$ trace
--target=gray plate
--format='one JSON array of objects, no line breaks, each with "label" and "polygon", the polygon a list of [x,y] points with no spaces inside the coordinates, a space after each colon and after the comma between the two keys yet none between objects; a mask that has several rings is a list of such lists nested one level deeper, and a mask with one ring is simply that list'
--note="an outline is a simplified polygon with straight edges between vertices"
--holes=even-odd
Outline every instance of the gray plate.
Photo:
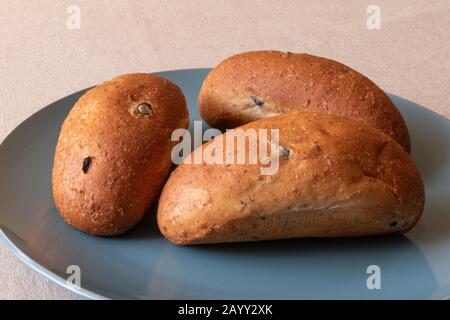
[{"label": "gray plate", "polygon": [[[113,238],[98,238],[81,233],[65,224],[57,213],[52,200],[50,178],[54,150],[61,123],[82,91],[55,102],[26,120],[7,137],[0,148],[0,238],[10,250],[29,266],[63,286],[68,275],[66,271],[69,265],[78,265],[81,269],[81,289],[69,288],[87,297],[98,298],[194,299],[198,298],[275,299],[382,299],[449,298],[450,291],[450,123],[442,117],[413,103],[392,95],[391,97],[406,119],[411,134],[413,150],[412,154],[423,176],[426,187],[426,205],[423,217],[415,229],[406,235],[397,235],[348,239],[309,239],[237,244],[178,247],[164,240],[157,229],[154,208],[137,227],[124,236]],[[197,94],[208,69],[194,69],[158,73],[181,86],[189,103],[191,121],[200,119],[197,109]],[[381,290],[369,290],[365,284],[369,275],[365,272],[370,264],[381,267]]]}]

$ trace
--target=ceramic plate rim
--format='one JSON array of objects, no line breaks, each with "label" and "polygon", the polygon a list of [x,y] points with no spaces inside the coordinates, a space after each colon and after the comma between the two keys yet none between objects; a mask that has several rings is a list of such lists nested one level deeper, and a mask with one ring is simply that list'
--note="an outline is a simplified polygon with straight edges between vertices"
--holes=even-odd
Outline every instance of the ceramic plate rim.
[{"label": "ceramic plate rim", "polygon": [[[109,300],[109,298],[85,288],[78,288],[67,284],[65,279],[55,273],[39,263],[20,249],[4,232],[0,225],[0,243],[4,244],[8,251],[18,258],[22,263],[46,278],[60,286],[85,298],[96,300]],[[23,120],[9,132],[0,144],[0,148],[14,133],[17,129],[33,119],[39,113],[51,106],[70,96],[79,94],[88,90],[94,86],[92,86],[87,88],[74,92],[52,102],[41,108]],[[407,102],[411,104],[425,112],[430,113],[434,116],[445,121],[450,125],[450,120],[444,116],[419,104],[409,100],[388,92],[385,93],[391,98],[393,97]],[[152,72],[151,74],[158,76],[165,73],[188,71],[208,71],[212,68],[186,68],[184,69],[174,69]],[[437,297],[437,299],[450,299],[450,295],[446,295],[441,297]]]}]

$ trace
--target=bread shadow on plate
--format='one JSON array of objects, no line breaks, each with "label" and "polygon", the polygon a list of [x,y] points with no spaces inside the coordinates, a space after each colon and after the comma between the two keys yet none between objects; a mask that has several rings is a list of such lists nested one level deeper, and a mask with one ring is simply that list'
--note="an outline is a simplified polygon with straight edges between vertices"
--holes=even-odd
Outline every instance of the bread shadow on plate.
[{"label": "bread shadow on plate", "polygon": [[379,236],[371,236],[340,238],[303,238],[246,242],[207,244],[192,245],[188,247],[200,250],[221,252],[226,253],[231,250],[234,253],[239,252],[244,254],[262,251],[273,250],[278,252],[295,251],[303,250],[303,252],[312,251],[349,250],[349,249],[356,250],[379,249],[384,247],[388,247],[410,245],[415,246],[406,236],[398,233],[394,234]]},{"label": "bread shadow on plate", "polygon": [[156,218],[157,208],[157,202],[154,202],[151,207],[146,213],[140,222],[130,230],[124,234],[116,237],[122,240],[148,240],[162,237],[158,227]]},{"label": "bread shadow on plate", "polygon": [[[174,265],[182,266],[183,270],[195,270],[196,274],[203,279],[214,279],[218,287],[231,288],[240,288],[239,297],[248,298],[289,299],[367,298],[400,299],[432,296],[437,288],[436,279],[427,259],[417,246],[405,236],[400,234],[393,235],[350,238],[313,238],[237,243],[184,246],[168,245],[163,255],[158,258],[164,266],[169,261]],[[370,266],[380,267],[382,277],[382,290],[367,290],[366,282],[372,273]],[[216,298],[234,298],[236,292],[231,291],[227,294],[224,290]]]}]

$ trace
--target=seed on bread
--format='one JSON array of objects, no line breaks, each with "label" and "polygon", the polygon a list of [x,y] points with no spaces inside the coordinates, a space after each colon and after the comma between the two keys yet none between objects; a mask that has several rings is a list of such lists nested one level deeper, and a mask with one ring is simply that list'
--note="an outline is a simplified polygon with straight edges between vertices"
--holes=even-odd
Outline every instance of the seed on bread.
[{"label": "seed on bread", "polygon": [[141,114],[145,116],[149,116],[153,115],[153,110],[150,103],[146,102],[142,102],[144,103],[140,103],[137,107],[137,111]]},{"label": "seed on bread", "polygon": [[90,157],[85,157],[83,160],[82,169],[83,173],[87,173],[90,167],[92,160],[92,158]]}]

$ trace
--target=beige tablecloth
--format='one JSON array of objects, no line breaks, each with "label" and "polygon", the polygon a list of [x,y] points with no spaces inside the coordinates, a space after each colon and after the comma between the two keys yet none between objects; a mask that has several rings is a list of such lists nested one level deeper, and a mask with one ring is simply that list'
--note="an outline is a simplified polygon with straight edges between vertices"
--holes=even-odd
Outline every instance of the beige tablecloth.
[{"label": "beige tablecloth", "polygon": [[[311,53],[336,59],[362,72],[387,91],[418,103],[450,118],[450,105],[448,97],[450,93],[450,1],[418,0],[375,1],[359,0],[326,1],[310,0],[244,1],[240,0],[170,1],[75,0],[65,1],[0,0],[0,142],[22,121],[41,108],[62,97],[122,73],[137,71],[151,72],[172,69],[213,66],[223,58],[239,51],[269,49]],[[41,298],[74,299],[76,295],[52,283],[25,266],[0,245],[0,298]],[[369,5],[379,5],[381,21],[380,29],[369,29],[367,25],[373,26],[373,12]],[[78,8],[80,13],[80,30],[75,20]]]}]

